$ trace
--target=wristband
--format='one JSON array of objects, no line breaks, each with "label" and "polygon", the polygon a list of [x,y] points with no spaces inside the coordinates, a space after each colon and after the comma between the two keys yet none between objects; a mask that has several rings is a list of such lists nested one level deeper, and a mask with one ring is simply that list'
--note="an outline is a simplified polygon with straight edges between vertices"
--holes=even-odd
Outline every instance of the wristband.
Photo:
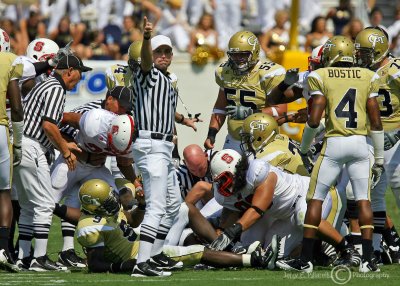
[{"label": "wristband", "polygon": [[210,139],[211,143],[213,144],[215,143],[215,139],[218,132],[218,130],[216,128],[210,127],[208,133],[207,138]]},{"label": "wristband", "polygon": [[276,108],[275,107],[271,107],[272,115],[274,117],[278,117],[279,115],[279,114]]},{"label": "wristband", "polygon": [[146,204],[138,204],[138,208],[139,210],[143,210],[143,212],[146,208]]},{"label": "wristband", "polygon": [[67,213],[67,206],[65,205],[61,205],[57,203],[56,205],[55,203],[55,209],[54,207],[53,214],[54,214],[59,217],[63,219],[64,219]]},{"label": "wristband", "polygon": [[144,34],[143,36],[143,39],[146,40],[150,40],[151,36],[150,34],[147,38]]},{"label": "wristband", "polygon": [[289,85],[285,83],[283,82],[285,81],[281,81],[278,85],[279,86],[277,86],[280,91],[282,92],[286,91],[289,87],[291,85]]}]

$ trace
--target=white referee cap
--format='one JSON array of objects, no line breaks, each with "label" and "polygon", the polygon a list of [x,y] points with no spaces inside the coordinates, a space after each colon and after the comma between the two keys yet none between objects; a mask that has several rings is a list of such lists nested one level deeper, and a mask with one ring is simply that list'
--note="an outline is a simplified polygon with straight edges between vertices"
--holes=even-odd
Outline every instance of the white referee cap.
[{"label": "white referee cap", "polygon": [[168,46],[172,48],[172,44],[170,38],[166,36],[162,35],[157,35],[151,39],[151,43],[152,49],[153,51],[159,47],[164,45]]}]

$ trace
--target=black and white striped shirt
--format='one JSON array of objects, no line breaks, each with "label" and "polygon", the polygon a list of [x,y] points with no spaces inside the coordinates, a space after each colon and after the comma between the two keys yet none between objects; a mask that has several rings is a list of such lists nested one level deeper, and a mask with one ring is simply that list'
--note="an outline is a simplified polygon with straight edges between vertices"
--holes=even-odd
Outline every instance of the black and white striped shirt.
[{"label": "black and white striped shirt", "polygon": [[135,96],[135,118],[138,130],[144,130],[166,134],[172,134],[174,129],[174,124],[177,101],[177,91],[173,88],[170,77],[164,74],[153,65],[152,69],[148,73],[144,74],[141,70],[138,71],[137,78],[133,83],[133,88]]},{"label": "black and white striped shirt", "polygon": [[[94,101],[82,105],[71,110],[70,112],[79,113],[83,114],[93,109],[103,108],[104,110],[105,105],[105,101],[101,99]],[[78,131],[77,129],[69,125],[65,125],[60,129],[61,133],[65,134],[71,138],[75,138],[76,134]]]},{"label": "black and white striped shirt", "polygon": [[204,152],[207,153],[208,159],[208,165],[209,167],[206,176],[201,178],[196,176],[192,175],[185,164],[181,164],[177,170],[176,169],[176,174],[178,179],[181,192],[182,199],[185,200],[187,194],[197,182],[202,181],[208,182],[210,183],[212,182],[212,178],[210,172],[209,173],[210,168],[210,164],[211,160],[213,157],[217,152],[218,151],[208,150]]},{"label": "black and white striped shirt", "polygon": [[40,144],[46,148],[50,148],[52,144],[45,134],[42,125],[43,120],[48,121],[60,127],[64,109],[66,96],[66,87],[60,75],[54,73],[54,75],[49,77],[48,79],[36,85],[23,100],[24,116],[24,135],[37,140]]}]

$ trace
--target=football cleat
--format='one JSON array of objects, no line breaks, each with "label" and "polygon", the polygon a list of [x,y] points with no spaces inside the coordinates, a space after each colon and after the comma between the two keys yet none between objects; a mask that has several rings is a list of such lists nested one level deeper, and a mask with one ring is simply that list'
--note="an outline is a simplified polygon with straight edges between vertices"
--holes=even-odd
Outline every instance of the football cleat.
[{"label": "football cleat", "polygon": [[276,264],[280,269],[291,271],[297,271],[301,272],[310,273],[313,271],[313,264],[309,261],[304,261],[299,258],[295,258],[297,259],[281,260],[277,261]]},{"label": "football cleat", "polygon": [[40,257],[34,258],[32,260],[29,269],[31,271],[39,272],[54,271],[68,271],[67,267],[59,265],[56,264],[56,263],[49,259],[47,255],[45,255]]},{"label": "football cleat", "polygon": [[77,255],[74,249],[68,249],[70,250],[63,251],[59,253],[58,258],[58,262],[64,266],[68,267],[83,268],[87,267],[85,260]]},{"label": "football cleat", "polygon": [[10,272],[19,272],[19,269],[15,264],[12,258],[7,252],[5,249],[0,249],[0,268]]},{"label": "football cleat", "polygon": [[183,267],[183,262],[179,261],[176,261],[172,259],[168,256],[162,252],[161,253],[150,258],[149,263],[151,265],[158,268],[167,270],[180,269]]},{"label": "football cleat", "polygon": [[250,254],[254,252],[257,248],[260,243],[260,241],[256,241],[251,244],[247,246],[242,245],[240,242],[236,243],[232,249],[231,253],[232,252],[236,254]]},{"label": "football cleat", "polygon": [[30,266],[31,260],[32,260],[29,256],[22,259],[18,259],[15,264],[18,267],[19,271],[28,271]]},{"label": "football cleat", "polygon": [[377,252],[378,259],[376,264],[392,264],[392,259],[390,251],[388,246],[384,240],[382,240],[380,246],[379,256]]},{"label": "football cleat", "polygon": [[362,261],[362,262],[359,267],[359,271],[360,273],[375,272],[380,272],[380,270],[378,266],[372,261]]},{"label": "football cleat", "polygon": [[395,264],[399,264],[400,262],[400,255],[399,246],[389,246],[389,252],[391,259],[392,263]]},{"label": "football cleat", "polygon": [[355,267],[359,266],[361,262],[361,258],[360,254],[356,251],[352,245],[347,245],[345,249],[339,253],[339,257],[334,263],[335,266],[340,265],[345,265],[351,267]]},{"label": "football cleat", "polygon": [[146,262],[142,262],[137,264],[136,264],[131,275],[133,277],[164,277],[169,276],[173,273],[167,272]]}]

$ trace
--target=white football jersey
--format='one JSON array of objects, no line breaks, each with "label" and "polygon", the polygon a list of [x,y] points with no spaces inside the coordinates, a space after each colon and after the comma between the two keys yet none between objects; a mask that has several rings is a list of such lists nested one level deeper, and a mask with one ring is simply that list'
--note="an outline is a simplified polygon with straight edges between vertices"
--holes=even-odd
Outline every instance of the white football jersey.
[{"label": "white football jersey", "polygon": [[99,153],[106,154],[110,156],[115,156],[117,155],[123,157],[133,158],[131,149],[127,154],[122,155],[114,153],[108,146],[108,141],[107,137],[111,124],[112,120],[118,115],[104,109],[92,109],[82,115],[79,124],[79,130],[75,138],[75,140],[79,147],[84,150],[91,153]]},{"label": "white football jersey", "polygon": [[273,200],[272,204],[265,214],[268,216],[279,218],[289,218],[294,212],[296,203],[300,198],[304,199],[307,193],[310,178],[293,174],[286,173],[264,161],[265,160],[256,159],[251,161],[246,175],[247,184],[241,191],[228,197],[223,196],[214,188],[214,196],[217,202],[226,208],[237,211],[245,211],[250,207],[255,190],[258,186],[264,182],[270,172],[277,174],[277,182],[274,191]]},{"label": "white football jersey", "polygon": [[304,71],[306,72],[301,72],[297,75],[299,75],[299,80],[294,85],[299,88],[303,89],[302,95],[307,102],[308,105],[309,101],[309,100],[311,97],[309,93],[309,89],[307,83],[307,78],[310,73],[309,71]]}]

